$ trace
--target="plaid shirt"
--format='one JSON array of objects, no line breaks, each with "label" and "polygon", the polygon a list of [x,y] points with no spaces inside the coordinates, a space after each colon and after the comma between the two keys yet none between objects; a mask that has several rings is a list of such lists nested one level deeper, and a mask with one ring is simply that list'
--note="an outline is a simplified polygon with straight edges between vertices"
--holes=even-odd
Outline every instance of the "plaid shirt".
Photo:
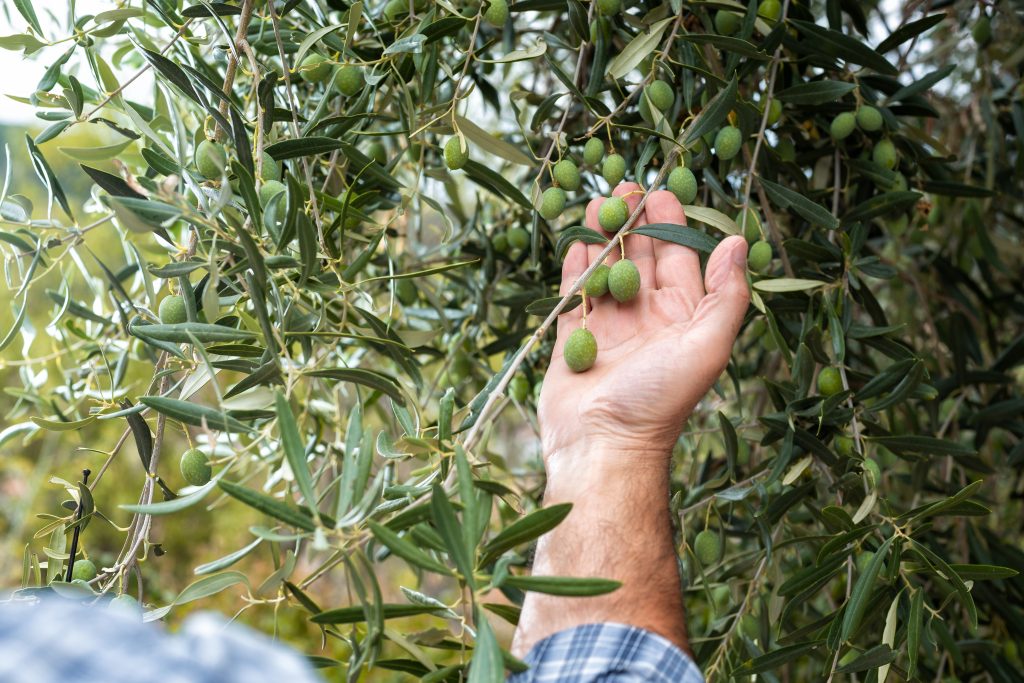
[{"label": "plaid shirt", "polygon": [[[130,608],[87,607],[67,600],[48,599],[36,604],[25,602],[0,603],[0,682],[9,683],[252,683],[262,681],[297,683],[319,683],[321,679],[300,654],[270,640],[267,636],[237,624],[227,625],[220,616],[201,613],[188,617],[179,631],[171,636],[156,626],[141,624],[140,613]],[[532,669],[512,676],[508,683],[582,683],[613,682],[700,683],[703,679],[693,662],[669,641],[645,630],[620,624],[591,624],[560,632],[539,642],[525,658]]]},{"label": "plaid shirt", "polygon": [[510,676],[507,683],[701,683],[703,678],[698,668],[686,654],[666,639],[649,631],[629,625],[610,623],[594,623],[563,630],[537,643],[524,658],[531,667],[528,671]]}]

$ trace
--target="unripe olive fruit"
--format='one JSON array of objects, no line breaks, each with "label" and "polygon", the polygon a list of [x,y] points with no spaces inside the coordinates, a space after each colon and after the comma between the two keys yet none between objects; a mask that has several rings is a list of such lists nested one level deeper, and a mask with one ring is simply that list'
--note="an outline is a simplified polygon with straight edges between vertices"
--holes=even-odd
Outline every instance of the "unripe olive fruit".
[{"label": "unripe olive fruit", "polygon": [[833,396],[843,391],[843,387],[842,378],[839,370],[834,367],[825,367],[820,372],[817,379],[818,392],[825,396]]},{"label": "unripe olive fruit", "polygon": [[509,17],[509,10],[507,0],[486,0],[489,4],[483,15],[484,20],[493,26],[498,27],[503,27]]},{"label": "unripe olive fruit", "polygon": [[772,249],[770,244],[764,240],[759,240],[751,244],[748,255],[748,265],[751,271],[756,272],[763,272],[769,265],[772,258]]},{"label": "unripe olive fruit", "polygon": [[721,160],[730,160],[736,156],[740,150],[742,143],[742,134],[740,130],[734,126],[728,125],[719,130],[716,136],[714,145],[716,154]]},{"label": "unripe olive fruit", "polygon": [[383,10],[384,17],[389,21],[394,21],[399,16],[407,11],[409,6],[408,0],[388,0],[388,1]]},{"label": "unripe olive fruit", "polygon": [[876,461],[870,458],[866,458],[861,465],[867,478],[870,488],[875,488],[881,479],[881,473],[879,465]]},{"label": "unripe olive fruit", "polygon": [[992,37],[991,24],[989,17],[986,14],[982,13],[971,29],[972,37],[979,47],[983,47],[989,43]]},{"label": "unripe olive fruit", "polygon": [[859,108],[856,113],[856,121],[858,126],[863,130],[869,132],[874,132],[880,130],[883,125],[883,119],[880,111],[876,107],[865,105]]},{"label": "unripe olive fruit", "polygon": [[757,211],[752,207],[748,205],[738,220],[743,230],[744,237],[748,243],[752,243],[761,239],[761,222]]},{"label": "unripe olive fruit", "polygon": [[340,67],[336,72],[334,82],[340,92],[344,95],[350,97],[359,93],[365,84],[362,66],[347,64]]},{"label": "unripe olive fruit", "polygon": [[75,561],[72,571],[72,580],[92,581],[97,575],[97,569],[94,563],[86,558]]},{"label": "unripe olive fruit", "polygon": [[472,374],[473,367],[472,362],[467,354],[462,351],[458,351],[455,356],[449,370],[449,376],[454,384],[459,384],[466,378]]},{"label": "unripe olive fruit", "polygon": [[613,187],[621,182],[625,176],[626,170],[626,163],[624,158],[618,154],[612,154],[606,157],[602,169],[602,174],[605,180]]},{"label": "unripe olive fruit", "polygon": [[158,315],[162,323],[167,324],[177,324],[187,322],[187,315],[185,303],[182,297],[178,295],[170,295],[161,300],[158,309]]},{"label": "unripe olive fruit", "polygon": [[716,614],[724,615],[727,611],[731,601],[731,592],[728,586],[724,585],[718,585],[712,591],[712,600]]},{"label": "unripe olive fruit", "polygon": [[771,126],[778,122],[781,117],[783,109],[781,101],[776,99],[772,99],[769,104],[769,109],[767,121],[767,125]]},{"label": "unripe olive fruit", "polygon": [[530,243],[530,233],[525,229],[521,227],[513,227],[508,232],[508,243],[511,248],[518,250],[523,250],[529,247]]},{"label": "unripe olive fruit", "polygon": [[276,180],[270,180],[263,183],[258,193],[259,201],[261,207],[266,207],[272,198],[278,194],[286,191],[286,186],[282,183]]},{"label": "unripe olive fruit", "polygon": [[297,70],[301,78],[305,81],[311,83],[318,83],[327,79],[333,70],[333,66],[328,58],[322,55],[315,53],[310,53],[303,58]]},{"label": "unripe olive fruit", "polygon": [[639,97],[638,110],[642,119],[648,123],[654,123],[654,117],[650,105],[646,96]]},{"label": "unripe olive fruit", "polygon": [[741,24],[739,15],[729,11],[719,10],[716,14],[714,20],[715,31],[723,35],[731,35],[735,33],[739,30]]},{"label": "unripe olive fruit", "polygon": [[416,286],[410,278],[402,278],[395,281],[395,295],[404,306],[409,306],[415,303],[418,298],[418,290]]},{"label": "unripe olive fruit", "polygon": [[617,14],[621,11],[622,5],[621,0],[597,0],[597,6],[600,14],[607,16],[611,16]]},{"label": "unripe olive fruit", "polygon": [[641,283],[639,271],[633,260],[621,259],[612,265],[608,274],[608,289],[611,294],[618,302],[623,303],[633,300],[638,294]]},{"label": "unripe olive fruit", "polygon": [[496,253],[506,253],[509,248],[508,235],[504,232],[498,232],[492,239],[492,247]]},{"label": "unripe olive fruit", "polygon": [[781,14],[781,5],[779,0],[762,0],[758,7],[758,15],[770,23],[776,22]]},{"label": "unripe olive fruit", "polygon": [[146,348],[146,344],[140,339],[136,338],[132,343],[130,349],[130,353],[133,358],[137,360],[144,361],[149,360]]},{"label": "unripe olive fruit", "polygon": [[689,168],[683,167],[677,167],[670,172],[667,181],[667,189],[673,193],[681,204],[689,204],[693,202],[697,195],[698,191],[697,181],[693,173]]},{"label": "unripe olive fruit", "polygon": [[280,162],[276,161],[271,155],[264,151],[262,155],[261,171],[260,178],[265,181],[277,181],[281,179],[282,168]]},{"label": "unripe olive fruit", "polygon": [[194,156],[197,169],[202,177],[212,180],[220,179],[227,162],[226,152],[223,146],[210,140],[203,140],[197,145]]},{"label": "unripe olive fruit", "polygon": [[628,218],[629,212],[627,203],[620,197],[608,197],[601,205],[598,212],[599,223],[601,227],[610,232],[617,231],[625,223]]},{"label": "unripe olive fruit", "polygon": [[606,264],[600,264],[590,276],[587,280],[584,286],[584,291],[588,297],[597,298],[606,294],[609,290],[609,275],[611,268]]},{"label": "unripe olive fruit", "polygon": [[597,353],[597,344],[594,335],[588,330],[584,328],[578,328],[571,333],[565,344],[563,352],[566,364],[574,372],[582,372],[591,368],[595,364]]},{"label": "unripe olive fruit", "polygon": [[1008,638],[1004,641],[1003,652],[1004,657],[1012,663],[1019,664],[1020,660],[1020,654],[1019,647],[1015,641],[1010,637],[1006,637]]},{"label": "unripe olive fruit", "polygon": [[876,144],[872,152],[872,160],[876,163],[888,169],[892,169],[896,167],[897,163],[897,154],[895,146],[890,139],[882,139]]},{"label": "unripe olive fruit", "polygon": [[212,476],[212,468],[208,462],[206,454],[195,447],[184,452],[181,457],[179,465],[182,475],[186,482],[195,486],[202,486],[208,483]]},{"label": "unripe olive fruit", "polygon": [[714,531],[710,529],[704,529],[696,535],[693,546],[694,552],[701,564],[706,567],[713,565],[721,559],[723,549],[718,534]]},{"label": "unripe olive fruit", "polygon": [[552,220],[558,217],[564,209],[566,204],[566,192],[560,187],[549,187],[542,193],[539,211],[542,217],[546,220]]},{"label": "unripe olive fruit", "polygon": [[667,111],[673,104],[675,97],[674,92],[670,84],[662,80],[655,80],[645,88],[645,92],[648,98],[653,105],[663,112]]},{"label": "unripe olive fruit", "polygon": [[846,457],[850,457],[854,455],[855,451],[855,443],[852,438],[844,435],[840,435],[835,438],[833,442],[833,446],[837,453]]},{"label": "unripe olive fruit", "polygon": [[555,164],[552,170],[552,175],[556,183],[563,189],[569,191],[574,191],[580,188],[581,182],[581,178],[578,168],[575,163],[567,159],[563,159]]},{"label": "unripe olive fruit", "polygon": [[443,155],[447,167],[452,170],[458,170],[465,166],[469,159],[469,154],[468,143],[465,149],[462,148],[462,142],[459,136],[455,135],[448,139],[444,147]]},{"label": "unripe olive fruit", "polygon": [[383,165],[387,163],[387,154],[385,146],[380,142],[371,142],[367,150],[367,155],[377,163]]},{"label": "unripe olive fruit", "polygon": [[605,146],[603,141],[597,138],[590,138],[585,145],[583,153],[584,163],[590,166],[596,166],[602,159],[605,153]]},{"label": "unripe olive fruit", "polygon": [[512,398],[518,403],[523,403],[528,398],[530,389],[529,381],[523,375],[516,375],[511,381],[509,385],[509,391]]},{"label": "unripe olive fruit", "polygon": [[842,140],[849,136],[854,130],[856,126],[856,116],[851,112],[842,112],[833,119],[830,125],[830,133],[833,139],[838,140]]}]

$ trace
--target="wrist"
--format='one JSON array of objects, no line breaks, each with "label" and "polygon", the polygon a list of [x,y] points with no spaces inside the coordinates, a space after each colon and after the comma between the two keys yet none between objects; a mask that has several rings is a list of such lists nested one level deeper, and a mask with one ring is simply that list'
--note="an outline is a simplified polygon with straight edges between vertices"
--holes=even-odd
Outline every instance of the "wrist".
[{"label": "wrist", "polygon": [[545,499],[547,503],[592,501],[599,505],[611,499],[624,499],[639,502],[643,500],[661,501],[660,491],[668,492],[671,455],[671,448],[655,444],[645,447],[586,440],[544,453],[544,458],[547,480]]}]

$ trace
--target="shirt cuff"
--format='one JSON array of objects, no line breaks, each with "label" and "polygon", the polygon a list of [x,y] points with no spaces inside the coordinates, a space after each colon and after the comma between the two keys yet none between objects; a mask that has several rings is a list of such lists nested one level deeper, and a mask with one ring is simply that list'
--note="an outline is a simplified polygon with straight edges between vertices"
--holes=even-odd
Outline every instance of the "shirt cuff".
[{"label": "shirt cuff", "polygon": [[597,623],[578,626],[558,632],[538,642],[523,659],[531,669],[510,676],[507,683],[629,683],[633,682],[672,683],[703,683],[703,677],[696,665],[688,655],[664,637],[639,627],[614,623]]}]

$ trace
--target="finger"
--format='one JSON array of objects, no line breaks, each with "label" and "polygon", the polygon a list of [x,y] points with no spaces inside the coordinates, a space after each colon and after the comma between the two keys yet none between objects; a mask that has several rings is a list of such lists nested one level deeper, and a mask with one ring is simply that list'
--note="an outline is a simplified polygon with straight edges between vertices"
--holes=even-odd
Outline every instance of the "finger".
[{"label": "finger", "polygon": [[[559,292],[560,296],[565,296],[579,277],[586,270],[588,263],[586,244],[577,241],[570,246],[563,262],[562,271],[562,279]],[[555,352],[560,353],[566,337],[579,326],[582,318],[582,305],[558,316],[557,333]]]},{"label": "finger", "polygon": [[[696,250],[664,240],[655,240],[654,249],[657,266],[657,280],[660,288],[675,287],[682,288],[695,305],[704,294],[699,258]],[[686,218],[682,206],[674,194],[665,190],[651,192],[645,205],[645,212],[650,224],[663,223],[677,225],[686,225]]]},{"label": "finger", "polygon": [[[654,249],[654,240],[650,237],[638,235],[631,235],[625,238],[626,257],[634,261],[639,271],[642,288],[657,289],[656,265]],[[624,198],[627,204],[630,216],[635,211],[639,204],[642,196],[640,186],[636,183],[629,182],[618,185],[613,191],[612,195]],[[634,225],[641,226],[648,223],[646,209],[637,219]]]},{"label": "finger", "polygon": [[705,277],[705,286],[707,293],[698,305],[691,322],[709,356],[707,362],[717,370],[716,377],[727,364],[733,343],[748,307],[750,298],[747,279],[747,245],[742,236],[730,236],[718,245],[709,259]]}]

